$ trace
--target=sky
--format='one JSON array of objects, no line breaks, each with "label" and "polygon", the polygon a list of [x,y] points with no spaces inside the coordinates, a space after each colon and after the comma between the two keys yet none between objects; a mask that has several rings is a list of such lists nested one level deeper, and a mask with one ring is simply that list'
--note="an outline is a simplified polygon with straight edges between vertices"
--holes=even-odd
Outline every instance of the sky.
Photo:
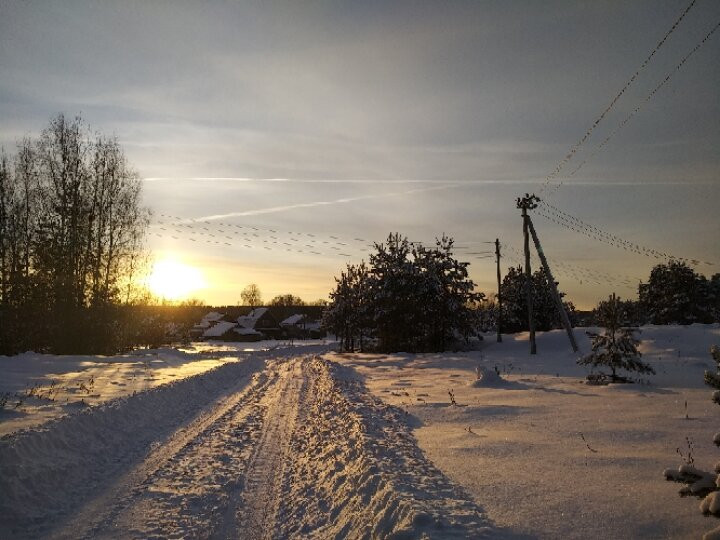
[{"label": "sky", "polygon": [[[192,294],[212,304],[236,304],[245,285],[258,283],[265,299],[288,292],[309,300],[326,298],[344,264],[369,257],[370,245],[395,231],[427,244],[442,233],[452,236],[481,291],[495,291],[495,270],[489,242],[501,239],[503,271],[519,262],[523,239],[516,197],[533,191],[554,207],[622,239],[665,254],[697,260],[696,270],[707,275],[720,271],[720,213],[716,210],[720,186],[720,30],[701,43],[720,21],[720,3],[713,0],[568,2],[375,2],[45,2],[0,0],[0,144],[11,154],[19,138],[38,135],[54,114],[81,115],[92,129],[116,136],[144,183],[144,202],[154,213],[147,244],[156,260],[171,258],[200,269],[205,285]],[[535,213],[531,216],[560,287],[579,308],[590,308],[613,291],[626,298],[636,297],[638,284],[661,259],[599,242]],[[556,175],[554,171],[638,70],[637,76]],[[643,63],[684,11],[685,16],[647,63]]]}]

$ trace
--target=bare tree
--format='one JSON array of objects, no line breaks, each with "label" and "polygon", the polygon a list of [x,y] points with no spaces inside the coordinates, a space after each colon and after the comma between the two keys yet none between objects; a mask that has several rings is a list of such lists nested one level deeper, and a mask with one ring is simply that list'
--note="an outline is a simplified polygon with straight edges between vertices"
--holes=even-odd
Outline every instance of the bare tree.
[{"label": "bare tree", "polygon": [[262,299],[260,290],[256,283],[252,283],[245,287],[241,293],[241,298],[243,303],[252,307],[256,307],[262,305]]},{"label": "bare tree", "polygon": [[[111,307],[120,303],[121,285],[130,283],[143,253],[144,238],[150,213],[141,206],[141,185],[139,177],[128,164],[123,151],[116,139],[90,134],[80,118],[69,120],[58,114],[36,140],[26,138],[19,143],[12,170],[4,156],[0,160],[0,301],[4,327],[9,327],[8,322],[20,320],[30,312],[36,326],[43,320],[51,349],[74,352],[83,347],[82,340],[90,347],[87,335],[94,335],[89,325],[96,324],[111,328]],[[6,338],[10,332],[20,335],[21,328],[0,333],[0,350],[12,349]]]},{"label": "bare tree", "polygon": [[291,307],[294,306],[305,306],[306,304],[300,297],[293,295],[288,293],[288,294],[279,295],[275,296],[271,301],[270,299],[270,305],[275,306]]}]

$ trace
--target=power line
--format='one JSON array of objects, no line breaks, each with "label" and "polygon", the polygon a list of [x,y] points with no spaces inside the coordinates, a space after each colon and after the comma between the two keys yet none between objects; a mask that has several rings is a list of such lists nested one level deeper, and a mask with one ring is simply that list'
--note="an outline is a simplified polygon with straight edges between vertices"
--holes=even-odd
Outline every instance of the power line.
[{"label": "power line", "polygon": [[[178,222],[173,224],[174,226],[183,227],[201,226],[207,230],[211,227],[217,227],[222,226],[231,229],[250,229],[256,232],[261,231],[266,231],[275,234],[284,234],[310,237],[309,242],[323,242],[323,236],[318,234],[314,234],[297,231],[280,231],[277,229],[257,226],[243,225],[221,221],[202,221],[191,219],[186,218],[165,214],[158,214],[162,217],[174,220]],[[374,245],[371,241],[360,238],[354,238],[353,241],[363,243],[370,247]],[[334,240],[338,240],[338,238],[333,236],[326,236],[326,238],[330,238]],[[347,245],[349,241],[343,242],[337,242],[338,244]]]},{"label": "power line", "polygon": [[[564,275],[573,279],[581,284],[588,282],[600,285],[611,283],[617,286],[630,288],[634,288],[641,280],[636,277],[626,275],[604,272],[573,264],[547,257],[558,274]],[[508,257],[517,266],[522,266],[523,253],[517,248],[511,244],[503,243],[503,247],[515,254]],[[532,254],[534,266],[539,261],[536,256]]]},{"label": "power line", "polygon": [[[308,237],[308,242],[329,244],[336,243],[337,245],[348,246],[353,242],[357,242],[362,243],[363,248],[369,247],[374,248],[376,242],[362,238],[356,237],[351,239],[330,235],[324,236],[320,234],[289,230],[282,230],[254,225],[242,225],[229,222],[213,220],[199,220],[166,214],[160,213],[160,217],[176,221],[170,226],[188,228],[201,226],[200,227],[209,232],[211,227],[224,227],[231,230],[238,229],[250,229],[255,232],[251,233],[257,237],[259,231],[266,231],[275,234],[283,234]],[[476,244],[493,244],[493,241],[463,241],[462,244],[469,244],[468,246],[458,245],[452,246],[456,250],[474,249],[469,245]],[[433,243],[431,242],[416,242],[425,245]],[[334,240],[331,242],[328,240],[322,240],[322,238],[328,238]],[[157,223],[165,223],[161,220],[156,220]],[[223,232],[220,228],[219,232]]]},{"label": "power line", "polygon": [[672,254],[626,240],[588,223],[577,217],[562,210],[546,201],[542,201],[537,211],[539,215],[567,229],[584,235],[597,241],[637,254],[664,260],[673,259],[690,263],[694,265],[703,264],[715,267],[714,263],[693,258],[678,257]]},{"label": "power line", "polygon": [[[207,244],[213,246],[227,246],[247,248],[262,248],[269,251],[286,251],[312,255],[339,256],[349,257],[367,255],[367,248],[374,248],[375,244],[351,245],[346,239],[333,235],[325,236],[333,240],[325,240],[319,235],[297,231],[285,231],[248,225],[242,225],[225,222],[192,221],[188,224],[187,219],[160,213],[161,217],[182,221],[182,223],[167,223],[161,219],[155,221],[154,225],[162,232],[156,232],[154,236]],[[481,260],[491,257],[490,252],[474,251],[462,254],[474,260]],[[187,239],[175,235],[190,235]],[[472,249],[468,245],[460,249]],[[424,245],[421,241],[412,244]]]},{"label": "power line", "polygon": [[547,176],[544,184],[538,194],[542,194],[549,184],[551,180],[558,176],[562,169],[574,156],[578,150],[588,139],[595,129],[612,109],[618,101],[633,83],[640,73],[648,64],[653,57],[675,30],[688,12],[692,9],[697,0],[692,0],[689,4],[644,61],[609,104],[586,131],[582,138],[571,147],[569,153],[565,155],[552,172]]},{"label": "power line", "polygon": [[[573,177],[585,164],[602,150],[619,131],[623,129],[628,122],[652,99],[657,92],[671,80],[672,76],[678,72],[691,56],[695,54],[710,38],[717,30],[720,26],[720,21],[718,21],[699,43],[698,42],[692,50],[685,55],[682,59],[653,89],[645,98],[642,102],[638,105],[618,124],[614,130],[593,149],[592,153],[570,172],[567,178]],[[551,197],[565,183],[561,180],[545,197]],[[543,189],[547,188],[548,181],[542,188]]]}]

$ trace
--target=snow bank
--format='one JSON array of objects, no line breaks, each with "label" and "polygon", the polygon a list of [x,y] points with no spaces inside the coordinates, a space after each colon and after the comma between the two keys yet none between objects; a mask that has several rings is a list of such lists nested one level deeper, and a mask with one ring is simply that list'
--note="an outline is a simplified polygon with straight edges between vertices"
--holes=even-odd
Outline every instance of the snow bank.
[{"label": "snow bank", "polygon": [[480,538],[497,535],[498,531],[490,526],[480,509],[427,460],[416,444],[402,410],[388,405],[370,395],[353,370],[319,358],[313,361],[312,368],[316,373],[314,387],[309,391],[314,397],[311,407],[299,420],[293,444],[294,449],[289,481],[290,493],[284,502],[284,528],[281,532],[283,537],[323,538]]},{"label": "snow bank", "polygon": [[89,405],[94,406],[205,372],[228,362],[235,362],[250,355],[269,350],[292,354],[301,349],[309,352],[326,350],[325,340],[310,340],[296,341],[294,345],[275,340],[252,343],[228,342],[196,342],[179,349],[170,347],[151,349],[138,349],[128,353],[113,356],[69,355],[54,355],[29,352],[14,356],[0,356],[0,436],[38,426],[51,419],[60,417]]},{"label": "snow bank", "polygon": [[204,407],[264,366],[262,355],[257,355],[240,362],[229,363],[203,374],[176,381],[144,392],[111,401],[96,407],[88,407],[74,414],[50,421],[39,429],[20,432],[0,438],[0,527],[3,536],[27,537],[42,532],[41,527],[54,522],[92,496],[102,485],[128,468],[135,461],[142,458],[156,444],[181,424],[194,416]]},{"label": "snow bank", "polygon": [[[538,354],[530,356],[527,335],[506,335],[500,344],[489,334],[480,352],[405,355],[351,354],[327,356],[355,369],[371,392],[389,404],[408,410],[420,448],[448,478],[472,495],[493,523],[536,538],[699,538],[705,530],[718,524],[698,512],[695,497],[678,498],[675,484],[664,482],[658,473],[678,460],[677,447],[686,455],[686,439],[692,440],[695,463],[716,463],[719,449],[710,441],[718,429],[718,412],[703,381],[703,372],[713,366],[708,350],[713,343],[720,344],[720,325],[642,327],[643,356],[659,373],[640,383],[598,387],[582,384],[589,370],[577,364],[564,331],[538,332]],[[476,367],[499,372],[510,386],[475,386]],[[575,331],[582,352],[587,352],[590,345],[582,328]],[[449,398],[449,390],[458,404],[454,406]]]},{"label": "snow bank", "polygon": [[484,366],[478,366],[476,369],[476,379],[470,383],[470,386],[477,388],[488,387],[492,388],[497,387],[511,386],[513,383],[501,377],[499,373],[494,369],[489,369]]}]

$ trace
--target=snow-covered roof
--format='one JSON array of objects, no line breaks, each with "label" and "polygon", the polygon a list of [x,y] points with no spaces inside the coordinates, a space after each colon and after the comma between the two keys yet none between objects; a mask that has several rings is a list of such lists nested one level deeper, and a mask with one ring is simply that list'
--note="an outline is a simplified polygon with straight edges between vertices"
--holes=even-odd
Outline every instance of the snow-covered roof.
[{"label": "snow-covered roof", "polygon": [[265,307],[263,307],[253,309],[248,315],[238,317],[237,322],[243,327],[251,329],[254,329],[257,322],[269,309]]},{"label": "snow-covered roof", "polygon": [[221,313],[213,311],[211,311],[204,316],[202,317],[202,321],[212,322],[216,321],[220,321],[223,317],[224,315]]},{"label": "snow-covered roof", "polygon": [[296,325],[304,320],[306,316],[303,314],[294,314],[283,320],[280,324],[282,326],[292,326]]},{"label": "snow-covered roof", "polygon": [[237,325],[233,322],[224,321],[220,321],[208,329],[203,333],[203,337],[219,337],[226,333],[226,332]]},{"label": "snow-covered roof", "polygon": [[206,329],[210,327],[211,326],[211,322],[203,319],[198,323],[194,325],[193,326],[194,329]]}]

